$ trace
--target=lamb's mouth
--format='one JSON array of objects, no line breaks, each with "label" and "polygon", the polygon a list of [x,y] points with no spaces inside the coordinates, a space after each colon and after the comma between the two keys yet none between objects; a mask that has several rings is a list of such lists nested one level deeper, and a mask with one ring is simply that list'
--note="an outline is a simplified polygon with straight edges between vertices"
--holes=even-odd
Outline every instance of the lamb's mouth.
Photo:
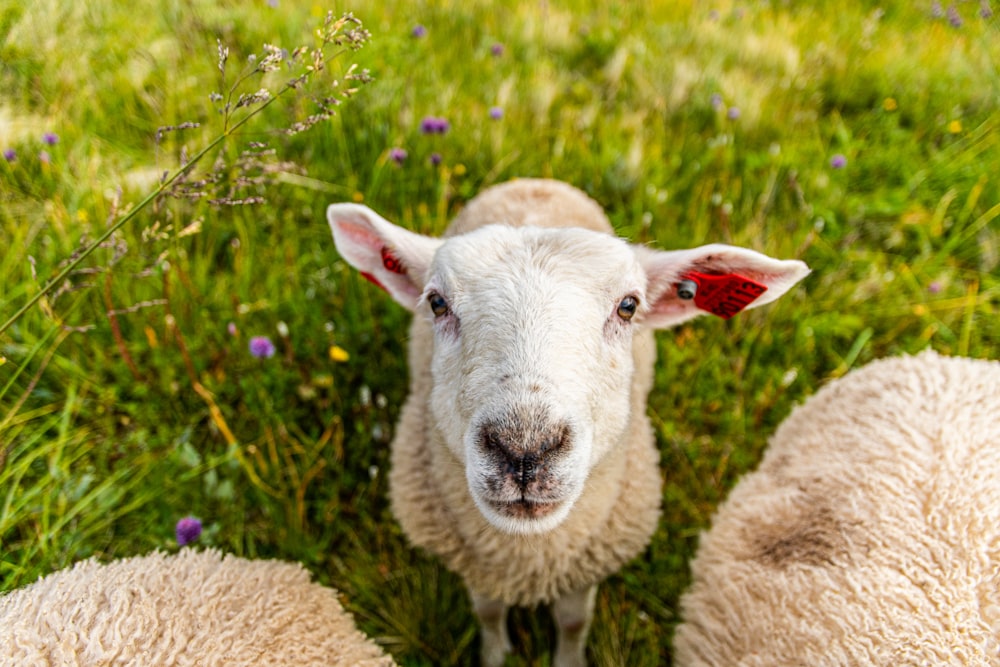
[{"label": "lamb's mouth", "polygon": [[540,519],[550,514],[560,507],[561,502],[546,502],[523,498],[513,501],[496,501],[492,500],[488,503],[500,514],[507,517],[517,519]]}]

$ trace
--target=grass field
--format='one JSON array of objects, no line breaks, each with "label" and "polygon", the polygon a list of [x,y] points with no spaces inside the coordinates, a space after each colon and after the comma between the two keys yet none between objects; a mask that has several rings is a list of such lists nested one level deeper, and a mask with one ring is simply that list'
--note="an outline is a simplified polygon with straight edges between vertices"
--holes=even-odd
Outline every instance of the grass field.
[{"label": "grass field", "polygon": [[[987,3],[883,2],[456,2],[268,2],[0,0],[0,344],[0,590],[10,590],[77,559],[176,550],[175,524],[190,514],[205,524],[198,542],[248,556],[299,559],[322,581],[337,587],[363,627],[406,665],[474,664],[477,631],[459,579],[409,548],[387,509],[387,449],[404,392],[406,313],[352,272],[336,255],[322,211],[333,201],[362,201],[411,229],[434,234],[478,189],[517,176],[549,176],[572,182],[603,204],[621,236],[669,249],[723,241],[810,263],[814,274],[780,302],[725,322],[709,317],[659,335],[660,361],[650,407],[662,455],[665,513],[649,550],[601,587],[588,653],[596,665],[669,665],[671,631],[697,537],[732,484],[755,464],[776,424],[823,383],[877,357],[932,349],[981,358],[1000,358],[1000,28]],[[552,627],[546,615],[523,611],[510,664],[548,665]],[[372,36],[360,49],[316,40],[327,13],[354,12]],[[274,356],[252,355],[250,339],[267,336]],[[63,270],[67,274],[23,314],[16,313]],[[426,117],[447,120],[445,132],[422,132]],[[306,70],[321,46],[329,61],[323,70]],[[117,230],[90,252],[87,246],[119,222]],[[330,115],[296,134],[286,129]]]}]

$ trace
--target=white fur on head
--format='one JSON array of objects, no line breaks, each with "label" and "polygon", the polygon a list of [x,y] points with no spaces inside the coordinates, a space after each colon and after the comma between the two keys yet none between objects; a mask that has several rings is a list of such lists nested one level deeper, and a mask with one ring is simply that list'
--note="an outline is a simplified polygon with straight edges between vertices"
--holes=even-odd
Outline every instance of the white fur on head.
[{"label": "white fur on head", "polygon": [[431,367],[433,386],[429,400],[432,422],[458,460],[464,462],[469,492],[488,523],[510,533],[539,533],[555,528],[570,512],[594,466],[613,451],[630,424],[633,373],[632,337],[635,326],[668,327],[703,312],[677,296],[677,283],[687,272],[737,273],[767,285],[768,291],[758,301],[772,301],[809,272],[801,262],[781,262],[749,250],[716,245],[676,252],[653,251],[601,233],[575,228],[511,227],[493,224],[444,240],[427,238],[398,228],[363,206],[334,204],[327,212],[340,255],[383,287],[403,305],[431,321],[435,333]]}]

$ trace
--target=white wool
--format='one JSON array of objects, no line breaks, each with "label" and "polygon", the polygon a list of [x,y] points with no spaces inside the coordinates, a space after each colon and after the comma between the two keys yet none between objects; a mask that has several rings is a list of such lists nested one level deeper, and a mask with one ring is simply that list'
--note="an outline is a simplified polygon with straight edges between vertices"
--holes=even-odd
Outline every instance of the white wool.
[{"label": "white wool", "polygon": [[0,597],[0,665],[5,667],[50,666],[176,666],[231,667],[267,665],[271,667],[386,667],[395,664],[381,649],[361,633],[339,603],[335,591],[311,582],[309,573],[298,564],[276,561],[248,560],[210,550],[201,551],[185,548],[173,556],[155,552],[146,556],[117,560],[104,565],[89,559]]},{"label": "white wool", "polygon": [[742,479],[719,509],[692,562],[693,583],[682,599],[682,622],[675,634],[676,664],[686,667],[729,665],[770,667],[856,665],[1000,665],[1000,362],[943,357],[927,351],[917,356],[880,360],[831,383],[795,411],[777,430],[758,470]]}]

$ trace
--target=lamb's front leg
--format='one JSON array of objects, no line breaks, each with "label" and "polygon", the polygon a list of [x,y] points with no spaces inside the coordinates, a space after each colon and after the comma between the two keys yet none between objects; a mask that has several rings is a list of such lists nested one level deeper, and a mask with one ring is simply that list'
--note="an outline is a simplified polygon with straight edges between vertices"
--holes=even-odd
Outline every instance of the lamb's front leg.
[{"label": "lamb's front leg", "polygon": [[502,667],[506,656],[511,651],[511,645],[506,625],[507,607],[502,602],[473,594],[472,599],[475,613],[479,620],[481,631],[481,663],[483,667]]},{"label": "lamb's front leg", "polygon": [[554,667],[582,667],[586,665],[585,651],[588,633],[592,620],[595,604],[597,586],[595,585],[569,594],[556,601],[553,606],[553,613],[558,629],[558,640],[554,662]]}]

